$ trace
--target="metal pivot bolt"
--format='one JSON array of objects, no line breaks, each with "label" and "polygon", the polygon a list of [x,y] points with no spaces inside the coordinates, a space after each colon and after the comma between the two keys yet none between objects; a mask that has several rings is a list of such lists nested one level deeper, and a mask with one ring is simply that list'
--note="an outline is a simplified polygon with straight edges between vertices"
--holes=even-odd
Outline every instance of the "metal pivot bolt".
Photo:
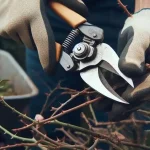
[{"label": "metal pivot bolt", "polygon": [[84,58],[89,54],[90,48],[88,45],[89,44],[84,43],[80,43],[76,45],[73,50],[73,54],[75,58],[80,60]]}]

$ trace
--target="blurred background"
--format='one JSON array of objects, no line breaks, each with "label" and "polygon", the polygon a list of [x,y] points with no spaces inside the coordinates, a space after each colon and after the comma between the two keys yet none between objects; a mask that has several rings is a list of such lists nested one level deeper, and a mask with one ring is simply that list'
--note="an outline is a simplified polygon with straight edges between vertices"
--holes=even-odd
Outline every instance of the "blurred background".
[{"label": "blurred background", "polygon": [[[25,48],[23,44],[16,43],[15,41],[8,39],[7,39],[0,37],[0,50],[3,50],[11,54],[13,57],[18,63],[24,71],[26,71],[25,64]],[[0,111],[3,116],[5,113],[5,118],[2,118],[1,123],[0,121],[0,125],[4,124],[7,125],[8,129],[7,127],[8,130],[10,124],[10,128],[17,127],[19,124],[18,116],[11,112],[10,110],[6,109],[6,107],[2,107],[2,105],[0,106],[1,110],[2,111]],[[10,140],[10,136],[4,135],[3,132],[0,132],[0,147],[5,145],[8,144],[13,144],[17,141],[13,140]],[[14,148],[13,150],[24,150],[24,148],[22,147],[18,148]],[[28,104],[24,103],[21,105],[25,104],[25,106]],[[26,106],[25,109],[22,111],[26,111]],[[20,109],[24,108],[22,107],[22,105]],[[16,103],[13,105],[16,106]],[[14,114],[12,117],[11,114]],[[25,133],[25,134],[29,134],[27,133],[29,132]],[[12,105],[14,103],[13,101]],[[20,107],[20,105],[17,106]],[[17,119],[18,121],[18,122],[16,121]],[[0,93],[2,92],[1,90]],[[3,117],[2,115],[1,117]],[[10,123],[11,121],[11,125]]]},{"label": "blurred background", "polygon": [[0,38],[0,49],[2,49],[10,53],[20,65],[25,71],[25,49],[23,44],[19,44],[12,40],[5,39],[1,37]]}]

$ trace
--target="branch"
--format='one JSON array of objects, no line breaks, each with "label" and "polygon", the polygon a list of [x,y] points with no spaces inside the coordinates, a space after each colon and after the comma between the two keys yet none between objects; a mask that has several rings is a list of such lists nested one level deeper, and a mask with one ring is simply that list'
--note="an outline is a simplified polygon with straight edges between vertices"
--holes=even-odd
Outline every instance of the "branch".
[{"label": "branch", "polygon": [[88,126],[91,131],[92,129],[92,127],[89,121],[84,113],[82,111],[81,116],[84,120]]},{"label": "branch", "polygon": [[90,119],[90,121],[92,121],[95,125],[96,126],[106,126],[110,125],[123,124],[129,124],[133,123],[142,124],[149,125],[150,123],[150,121],[138,120],[134,120],[134,121],[130,119],[131,120],[126,120],[115,122],[99,122],[95,123],[94,121]]},{"label": "branch", "polygon": [[113,143],[113,142],[108,141],[104,139],[99,139],[99,142],[109,144],[111,147],[112,145],[113,150],[115,147],[115,150],[125,150],[119,147],[121,146],[117,146],[119,145]]},{"label": "branch", "polygon": [[132,17],[132,14],[128,11],[127,6],[124,5],[121,1],[122,0],[117,0],[119,5],[125,12],[128,16],[128,17]]},{"label": "branch", "polygon": [[[90,111],[94,121],[95,122],[97,123],[98,122],[93,108],[91,103],[89,106]],[[90,97],[88,96],[87,95],[87,100],[90,101]]]},{"label": "branch", "polygon": [[12,145],[8,145],[3,147],[0,147],[0,150],[4,150],[12,148],[21,147],[25,147],[26,146],[31,147],[38,146],[38,144],[42,141],[38,141],[35,143],[21,143]]},{"label": "branch", "polygon": [[60,131],[64,133],[68,138],[76,144],[83,145],[83,143],[82,143],[73,137],[66,131],[65,132],[64,128],[58,128],[60,129],[56,129],[56,131]]},{"label": "branch", "polygon": [[53,144],[58,146],[59,144],[55,141],[51,139],[46,135],[45,135],[36,129],[37,128],[32,127],[33,132],[34,131],[42,137],[44,138],[42,139],[45,139]]},{"label": "branch", "polygon": [[63,127],[69,128],[74,130],[77,131],[85,133],[89,135],[93,135],[95,137],[100,138],[109,139],[109,137],[103,134],[93,132],[93,131],[86,129],[81,127],[66,123],[58,121],[59,120],[54,120],[50,122],[50,124],[59,125]]},{"label": "branch", "polygon": [[49,118],[42,121],[33,123],[21,128],[16,129],[12,129],[16,132],[18,132],[24,130],[28,128],[30,128],[36,124],[47,124],[51,122],[51,121],[56,119],[60,117],[73,111],[81,108],[93,103],[97,101],[102,99],[104,97],[99,97],[97,98],[96,98],[92,100],[81,104],[75,107],[62,112],[59,114],[55,116]]},{"label": "branch", "polygon": [[59,114],[44,120],[39,123],[43,123],[46,124],[51,122],[51,121],[56,119],[64,115],[69,113],[78,109],[86,106],[97,101],[102,99],[104,97],[100,97],[96,98],[88,102],[83,103],[77,106],[64,111]]},{"label": "branch", "polygon": [[23,114],[18,111],[14,108],[10,106],[10,105],[6,103],[3,96],[0,97],[0,102],[5,106],[12,110],[12,111],[16,113],[23,118],[24,118],[32,122],[35,122],[35,120],[34,120],[29,117],[25,115],[27,114]]},{"label": "branch", "polygon": [[75,139],[79,140],[78,141],[82,143],[83,146],[85,142],[83,138],[76,135],[77,134],[72,133],[70,129],[67,130],[67,131],[69,134],[70,135]]},{"label": "branch", "polygon": [[131,147],[142,148],[140,149],[146,150],[150,150],[150,147],[142,145],[129,142],[121,142],[121,144]]},{"label": "branch", "polygon": [[33,124],[29,124],[23,127],[15,129],[12,129],[12,131],[17,132],[30,128],[35,125],[39,123],[31,123]]},{"label": "branch", "polygon": [[71,98],[64,103],[58,108],[56,110],[51,116],[52,117],[56,114],[58,114],[56,113],[69,103],[77,97],[81,95],[85,94],[86,91],[90,89],[88,88],[84,89],[84,90],[79,92],[76,94],[72,96],[71,97]]},{"label": "branch", "polygon": [[96,147],[99,142],[99,139],[96,139],[94,143],[88,150],[92,150]]},{"label": "branch", "polygon": [[56,150],[60,150],[60,149],[64,150],[65,149],[69,149],[74,150],[72,149],[79,150],[80,149],[85,150],[85,147],[81,145],[68,145],[64,146],[59,146],[54,149]]},{"label": "branch", "polygon": [[35,143],[36,141],[36,140],[28,138],[24,138],[13,134],[1,126],[0,125],[0,130],[1,130],[5,133],[3,134],[7,134],[11,136],[11,139],[17,139],[21,141],[26,142]]},{"label": "branch", "polygon": [[[52,120],[51,124],[55,124],[68,128],[78,131],[85,133],[89,135],[93,135],[95,137],[100,139],[104,139],[108,142],[114,144],[112,145],[116,144],[114,145],[118,146],[116,145],[121,144],[132,147],[138,147],[144,150],[150,150],[150,147],[141,145],[140,144],[136,144],[131,142],[121,141],[120,140],[118,144],[118,141],[119,140],[113,139],[112,139],[108,136],[103,134],[91,131],[84,128],[69,124],[61,122],[57,120],[53,121]],[[121,150],[123,149],[119,149],[117,150]]]},{"label": "branch", "polygon": [[88,140],[88,139],[87,135],[81,132],[76,131],[75,134],[78,136],[80,136],[86,140]]},{"label": "branch", "polygon": [[[58,90],[62,90],[67,91],[66,93],[64,92],[63,94],[71,94],[68,92],[77,93],[77,91],[76,90],[64,87],[60,87],[62,86],[60,85],[62,81],[60,81],[56,87],[57,88],[55,88],[48,94],[44,105],[43,106],[43,107],[40,113],[42,116],[43,112],[47,109],[48,102],[50,97]],[[50,105],[54,102],[53,100]]]},{"label": "branch", "polygon": [[142,113],[142,114],[147,116],[150,117],[150,112],[145,110],[140,110],[142,109],[138,110],[137,111],[137,112]]},{"label": "branch", "polygon": [[49,99],[53,93],[58,89],[56,88],[52,91],[50,91],[52,92],[48,94],[45,102],[40,113],[41,116],[44,112],[47,106]]}]

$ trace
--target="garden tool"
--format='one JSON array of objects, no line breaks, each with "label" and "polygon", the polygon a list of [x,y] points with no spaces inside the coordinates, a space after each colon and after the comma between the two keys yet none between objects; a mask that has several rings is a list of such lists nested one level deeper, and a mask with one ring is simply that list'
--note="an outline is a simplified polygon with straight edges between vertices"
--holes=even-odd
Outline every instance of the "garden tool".
[{"label": "garden tool", "polygon": [[[132,79],[124,75],[120,70],[118,66],[119,58],[115,51],[107,44],[103,43],[104,37],[104,33],[103,29],[100,28],[89,23],[88,23],[86,19],[70,9],[62,4],[54,1],[50,3],[50,7],[63,19],[70,25],[73,29],[67,37],[64,42],[61,46],[57,43],[56,44],[56,48],[57,58],[62,67],[67,71],[77,71],[79,72],[81,77],[84,81],[87,84],[93,89],[105,96],[111,99],[121,103],[130,104],[117,94],[109,84],[102,73],[101,68],[103,68],[122,77],[125,81],[133,87],[134,87]],[[80,35],[83,37],[81,42],[77,44],[73,45],[75,40]],[[59,56],[60,52],[61,50],[61,55]]]}]

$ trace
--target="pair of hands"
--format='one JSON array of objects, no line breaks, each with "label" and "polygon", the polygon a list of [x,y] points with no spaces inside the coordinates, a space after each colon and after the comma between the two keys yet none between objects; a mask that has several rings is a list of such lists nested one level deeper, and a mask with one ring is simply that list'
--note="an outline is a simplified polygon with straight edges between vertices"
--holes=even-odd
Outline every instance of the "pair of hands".
[{"label": "pair of hands", "polygon": [[[111,101],[110,120],[118,120],[123,119],[129,115],[133,111],[129,111],[139,105],[144,101],[149,100],[150,90],[149,79],[150,81],[150,74],[146,70],[146,62],[149,62],[150,38],[150,31],[148,30],[150,25],[150,18],[149,20],[150,13],[150,9],[146,9],[139,12],[135,14],[127,19],[119,37],[118,46],[118,53],[120,57],[119,66],[122,72],[128,76],[136,79],[135,83],[135,88],[127,87],[125,91],[123,92],[122,97],[126,100],[130,102],[130,105],[126,105],[118,103]],[[0,36],[13,39],[18,42],[22,42],[25,46],[31,49],[37,49],[42,67],[48,73],[52,72],[55,68],[56,60],[56,56],[55,39],[50,24],[46,15],[45,8],[48,4],[47,0],[38,0],[34,1],[28,0],[0,0],[1,5],[0,8]],[[59,2],[63,4],[85,17],[88,13],[88,10],[81,0],[59,0]]]}]

